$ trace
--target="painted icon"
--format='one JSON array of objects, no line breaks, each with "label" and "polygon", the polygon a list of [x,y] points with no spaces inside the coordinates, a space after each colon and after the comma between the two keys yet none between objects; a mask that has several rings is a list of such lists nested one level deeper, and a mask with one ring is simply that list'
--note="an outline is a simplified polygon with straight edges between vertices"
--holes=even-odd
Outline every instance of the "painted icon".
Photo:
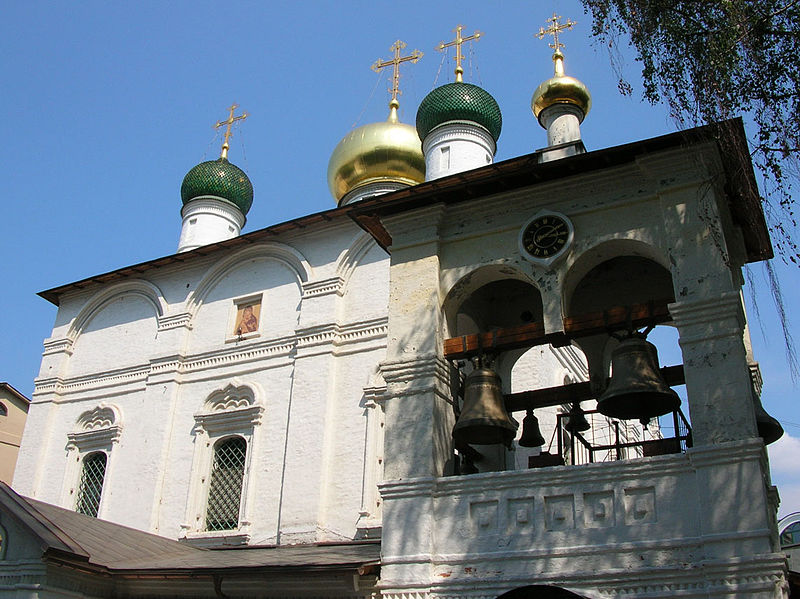
[{"label": "painted icon", "polygon": [[236,323],[234,329],[233,334],[239,336],[249,333],[258,331],[260,311],[261,305],[259,301],[254,303],[242,304],[237,307]]}]

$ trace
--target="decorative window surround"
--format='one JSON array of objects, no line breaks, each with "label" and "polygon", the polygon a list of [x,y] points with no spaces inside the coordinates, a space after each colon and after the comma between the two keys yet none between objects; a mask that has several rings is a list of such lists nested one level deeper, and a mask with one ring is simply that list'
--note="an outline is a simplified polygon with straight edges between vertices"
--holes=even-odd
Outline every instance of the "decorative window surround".
[{"label": "decorative window surround", "polygon": [[[180,538],[195,545],[202,546],[241,545],[249,542],[252,517],[251,513],[253,502],[252,494],[255,487],[252,480],[253,472],[252,464],[253,456],[258,454],[256,433],[265,408],[257,401],[256,386],[242,384],[235,378],[230,384],[210,395],[201,412],[195,415],[195,448],[185,522],[181,525]],[[239,511],[239,525],[237,529],[224,531],[207,531],[205,520],[215,446],[220,441],[229,436],[240,436],[247,445]]]},{"label": "decorative window surround", "polygon": [[104,513],[105,500],[112,482],[114,470],[114,455],[113,446],[119,442],[122,432],[122,424],[121,411],[117,406],[103,402],[93,409],[83,413],[79,418],[73,431],[68,434],[67,455],[67,464],[62,494],[61,505],[70,509],[75,509],[79,485],[85,457],[92,453],[101,452],[106,455],[106,460],[102,495],[98,506],[97,517],[102,518]]}]

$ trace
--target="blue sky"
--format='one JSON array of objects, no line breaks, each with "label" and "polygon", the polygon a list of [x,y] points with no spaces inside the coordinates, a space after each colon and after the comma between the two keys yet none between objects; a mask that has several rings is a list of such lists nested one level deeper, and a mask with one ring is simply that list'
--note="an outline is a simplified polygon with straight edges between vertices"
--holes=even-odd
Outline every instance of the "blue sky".
[{"label": "blue sky", "polygon": [[[486,35],[466,51],[465,80],[484,86],[499,102],[505,120],[496,159],[501,161],[544,147],[546,137],[529,110],[530,97],[537,84],[552,73],[551,50],[533,36],[554,11],[579,23],[564,36],[567,73],[582,79],[593,95],[593,107],[581,130],[590,151],[676,130],[665,109],[640,102],[640,87],[632,99],[621,97],[605,49],[591,45],[589,20],[577,1],[472,1],[409,2],[321,1],[249,2],[6,2],[0,29],[0,71],[4,83],[0,103],[6,134],[0,244],[4,293],[0,295],[0,330],[6,345],[0,353],[0,378],[30,396],[40,360],[43,340],[49,336],[56,308],[35,295],[37,291],[175,252],[180,228],[180,185],[184,175],[196,162],[217,157],[220,143],[211,125],[227,116],[226,108],[235,101],[251,115],[235,132],[229,158],[248,172],[256,192],[245,232],[335,206],[326,183],[327,163],[334,145],[355,125],[386,119],[389,81],[369,70],[376,59],[390,57],[389,47],[398,37],[426,54],[419,63],[402,68],[401,120],[413,124],[418,103],[435,86],[452,80],[452,62],[444,64],[435,44],[452,39],[454,26],[463,22],[466,34],[478,29]],[[755,353],[765,377],[764,404],[790,434],[771,447],[773,471],[783,497],[782,513],[800,510],[800,476],[794,459],[800,454],[800,417],[794,404],[798,391],[788,375],[781,334],[761,266],[752,269],[761,324],[749,308]],[[775,260],[796,341],[798,335],[800,272]],[[638,70],[631,54],[625,75],[636,85]]]}]

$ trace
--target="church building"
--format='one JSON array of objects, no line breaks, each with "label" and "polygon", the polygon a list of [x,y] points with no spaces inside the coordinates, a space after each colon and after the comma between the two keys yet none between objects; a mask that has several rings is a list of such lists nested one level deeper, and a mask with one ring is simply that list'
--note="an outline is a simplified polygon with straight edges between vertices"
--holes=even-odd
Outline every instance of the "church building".
[{"label": "church building", "polygon": [[[742,294],[742,267],[773,255],[740,119],[588,152],[579,130],[592,105],[586,85],[567,74],[559,33],[572,25],[554,17],[540,34],[553,34],[553,75],[534,91],[530,108],[547,135],[544,149],[495,163],[502,126],[501,108],[489,92],[463,80],[462,46],[480,33],[439,45],[456,48],[456,81],[435,88],[420,102],[414,127],[398,120],[399,68],[421,57],[398,40],[374,69],[392,68],[393,86],[387,119],[351,130],[332,152],[327,177],[337,207],[242,234],[256,194],[248,176],[228,159],[232,126],[248,116],[230,106],[220,158],[191,167],[181,184],[182,221],[176,253],[44,291],[40,295],[58,307],[52,334],[46,341],[12,486],[0,482],[0,595],[19,598],[104,597],[299,597],[412,599],[744,597],[789,598],[789,575],[777,534],[778,492],[771,482],[765,446],[783,433],[760,404],[760,375],[749,345]],[[662,364],[647,336],[655,327],[675,328],[683,364]],[[684,402],[670,387],[686,384]]]}]

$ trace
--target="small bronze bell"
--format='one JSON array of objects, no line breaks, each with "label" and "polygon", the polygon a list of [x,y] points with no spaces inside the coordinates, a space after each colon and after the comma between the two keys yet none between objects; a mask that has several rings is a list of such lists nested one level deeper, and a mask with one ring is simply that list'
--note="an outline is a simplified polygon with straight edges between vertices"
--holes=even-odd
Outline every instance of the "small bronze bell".
[{"label": "small bronze bell", "polygon": [[657,351],[654,345],[640,337],[632,336],[622,341],[612,352],[612,377],[607,389],[598,399],[598,411],[606,416],[622,419],[631,419],[646,420],[675,411],[680,405],[680,398],[666,383],[661,376],[659,369]]},{"label": "small bronze bell", "polygon": [[527,414],[523,420],[523,427],[522,434],[517,443],[522,447],[539,447],[545,444],[545,440],[540,431],[538,421],[532,410],[527,410]]},{"label": "small bronze bell", "polygon": [[569,412],[569,417],[567,423],[563,426],[567,431],[573,434],[586,431],[590,429],[590,425],[586,418],[581,406],[576,402],[572,406]]},{"label": "small bronze bell", "polygon": [[757,428],[758,435],[762,438],[765,445],[768,445],[776,441],[783,436],[784,430],[779,422],[775,418],[768,414],[764,408],[759,396],[755,391],[753,391],[754,405]]},{"label": "small bronze bell", "polygon": [[457,446],[461,444],[510,444],[516,433],[516,426],[510,419],[505,409],[500,377],[492,370],[486,367],[478,367],[466,376],[463,407],[452,433]]}]

